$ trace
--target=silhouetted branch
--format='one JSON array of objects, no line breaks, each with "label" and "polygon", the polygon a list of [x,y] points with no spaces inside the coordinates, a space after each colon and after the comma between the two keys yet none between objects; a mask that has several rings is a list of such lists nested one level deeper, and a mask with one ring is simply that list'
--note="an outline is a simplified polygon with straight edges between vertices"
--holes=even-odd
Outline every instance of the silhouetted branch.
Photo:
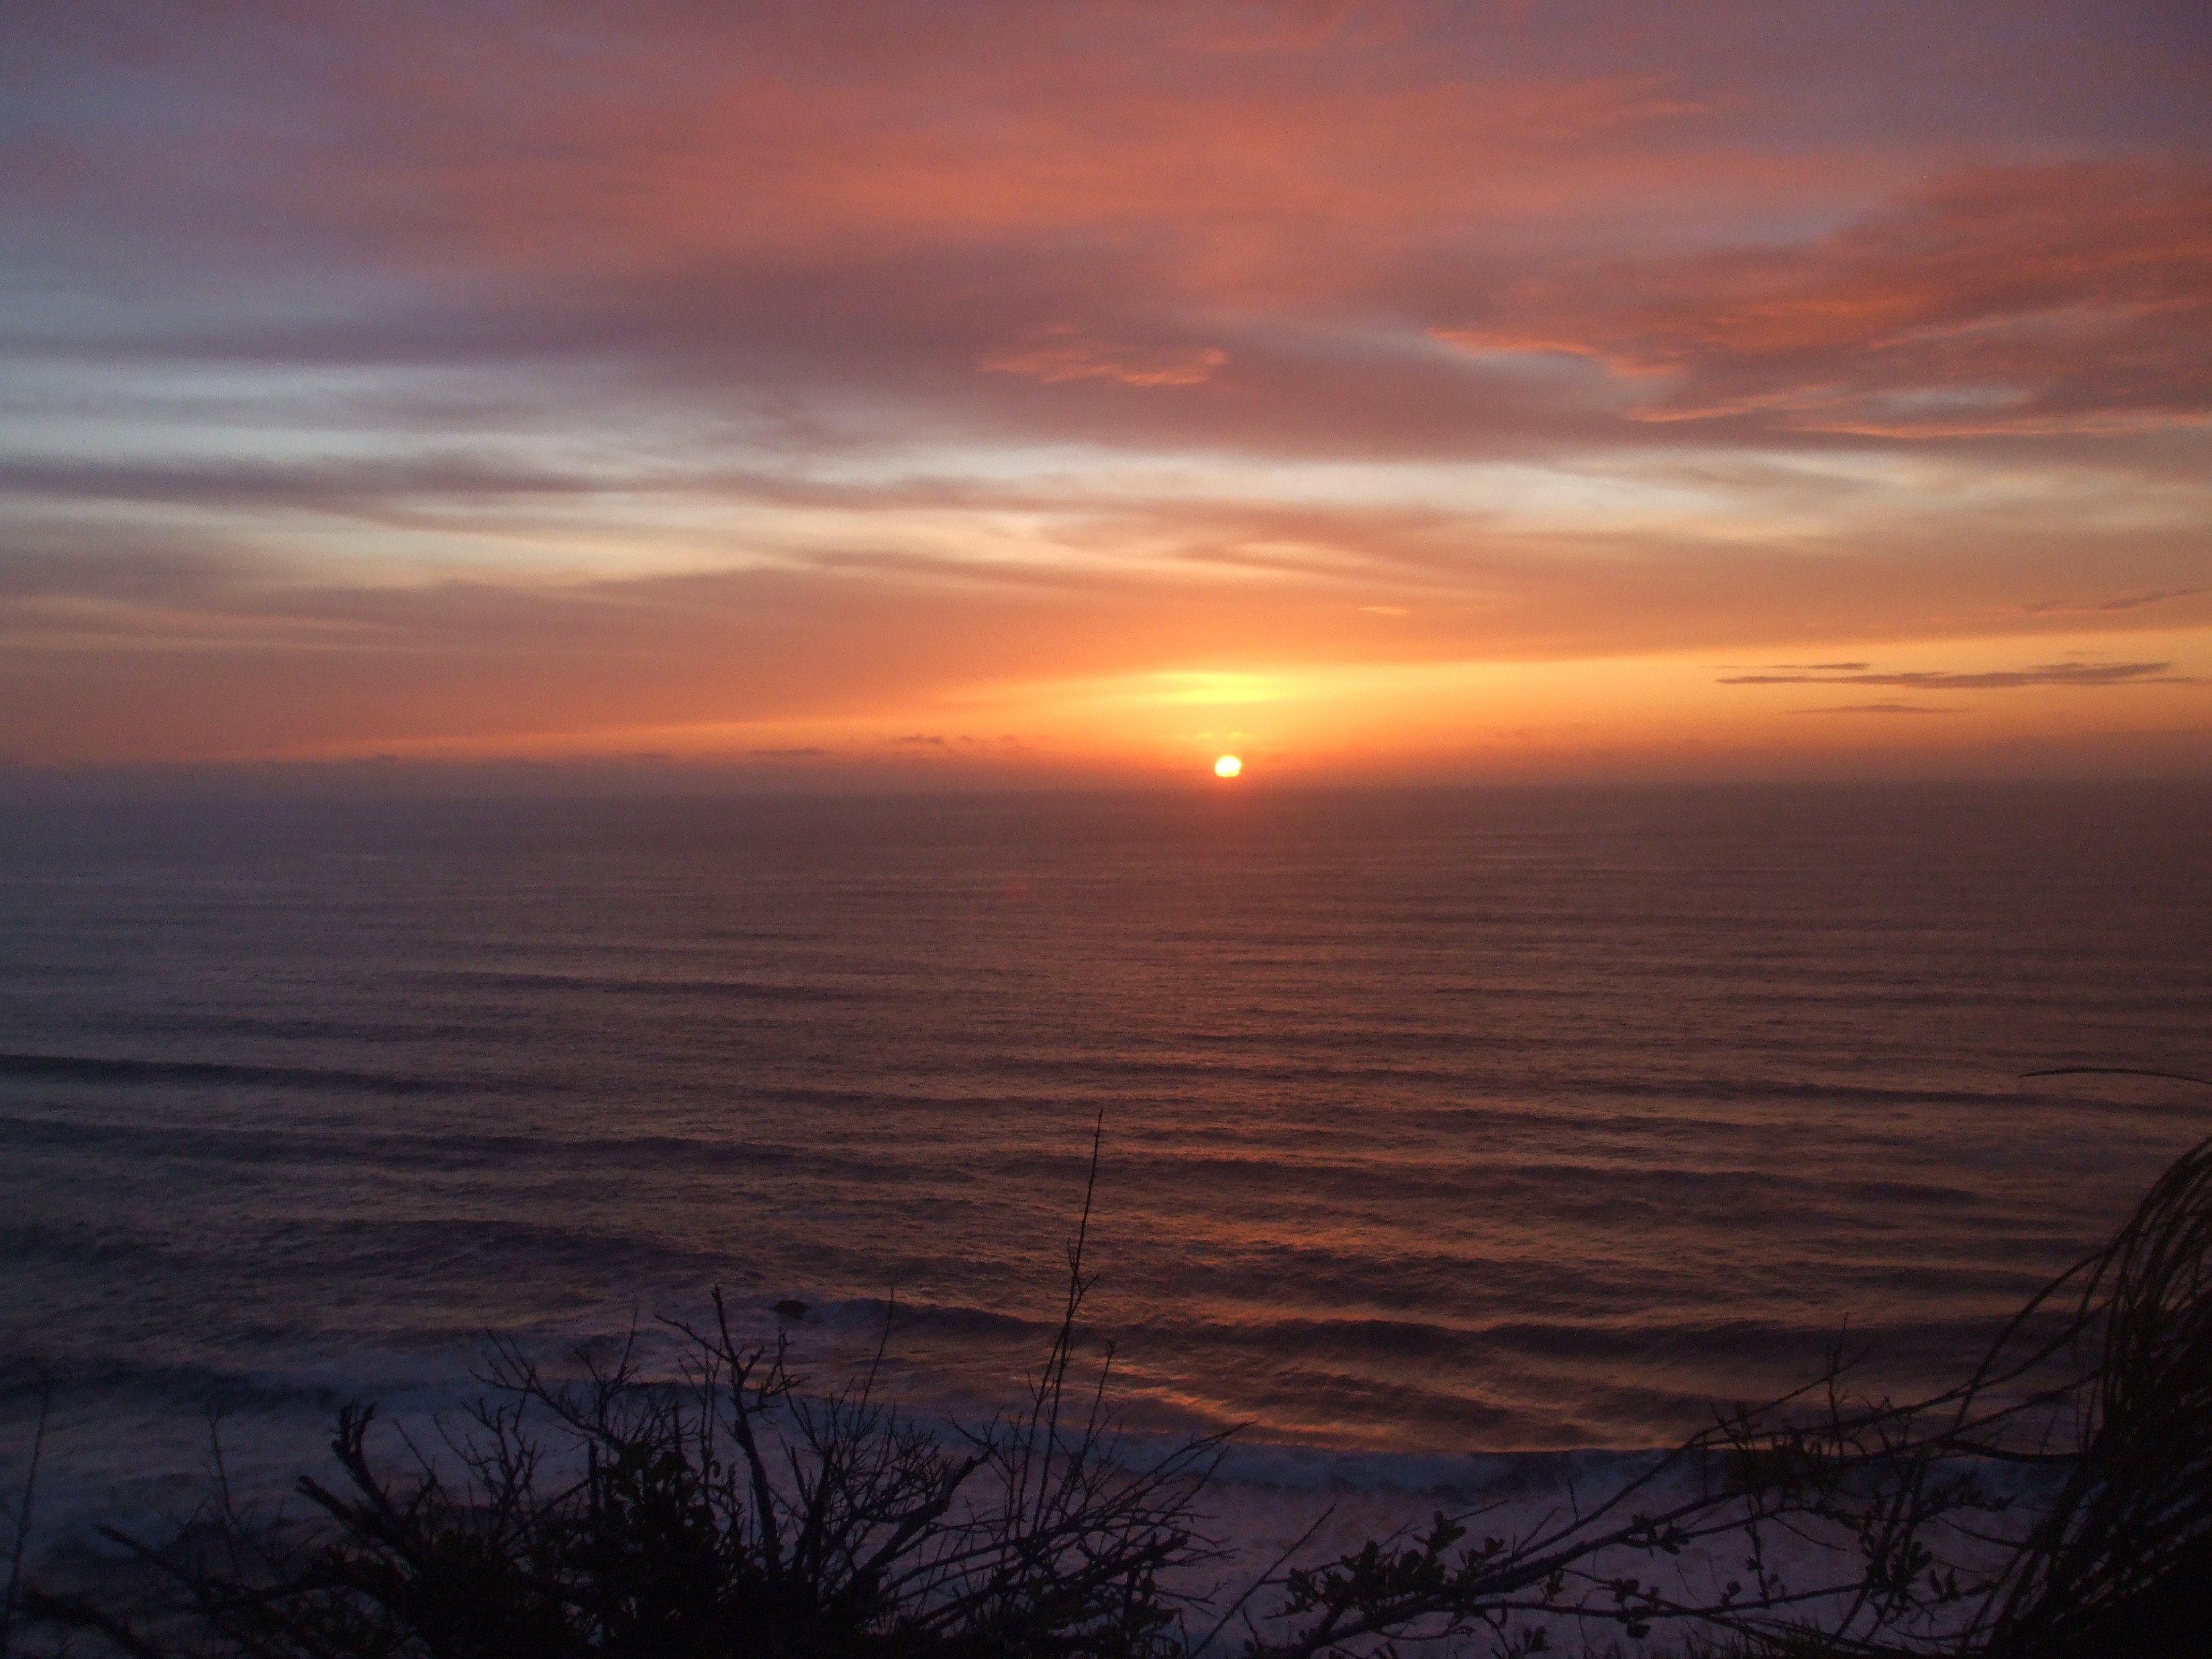
[{"label": "silhouetted branch", "polygon": [[[982,1425],[926,1431],[877,1399],[890,1325],[857,1377],[817,1396],[791,1371],[789,1340],[743,1341],[717,1291],[709,1323],[666,1322],[686,1345],[675,1381],[646,1376],[633,1337],[611,1360],[580,1355],[580,1378],[557,1382],[511,1346],[492,1350],[485,1398],[439,1456],[406,1442],[398,1474],[374,1455],[374,1410],[341,1411],[331,1447],[340,1479],[299,1482],[305,1516],[272,1520],[240,1512],[218,1458],[215,1502],[165,1549],[110,1534],[173,1589],[209,1659],[454,1659],[861,1655],[896,1659],[1194,1659],[1240,1622],[1247,1659],[1374,1659],[1480,1641],[1510,1656],[1541,1652],[1563,1625],[1632,1642],[1668,1632],[1697,1652],[2083,1659],[2094,1652],[2157,1653],[2172,1631],[2204,1632],[2197,1586],[2212,1581],[2212,1140],[2179,1158],[2117,1235],[2028,1300],[1958,1387],[1906,1405],[1855,1396],[1841,1348],[1811,1384],[1759,1407],[1733,1410],[1586,1505],[1577,1492],[1515,1534],[1483,1532],[1496,1508],[1445,1515],[1317,1564],[1297,1560],[1319,1524],[1220,1608],[1170,1585],[1221,1554],[1200,1531],[1196,1504],[1218,1468],[1224,1437],[1198,1436],[1142,1466],[1123,1457],[1110,1405],[1111,1352],[1086,1379],[1075,1364],[1103,1124],[1097,1126],[1054,1333],[1020,1409]],[[10,1592],[21,1613],[142,1659],[181,1659],[188,1649],[86,1601]]]}]

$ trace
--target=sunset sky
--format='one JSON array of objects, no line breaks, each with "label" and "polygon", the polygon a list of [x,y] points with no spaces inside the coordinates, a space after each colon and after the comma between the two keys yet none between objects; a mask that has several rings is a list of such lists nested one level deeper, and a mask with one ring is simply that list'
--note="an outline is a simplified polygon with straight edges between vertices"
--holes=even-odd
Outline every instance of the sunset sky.
[{"label": "sunset sky", "polygon": [[33,769],[305,762],[703,769],[779,786],[1133,779],[1662,777],[2212,772],[2212,21],[2204,6],[1844,2],[1695,5],[671,4],[21,6],[0,25],[0,762]]}]

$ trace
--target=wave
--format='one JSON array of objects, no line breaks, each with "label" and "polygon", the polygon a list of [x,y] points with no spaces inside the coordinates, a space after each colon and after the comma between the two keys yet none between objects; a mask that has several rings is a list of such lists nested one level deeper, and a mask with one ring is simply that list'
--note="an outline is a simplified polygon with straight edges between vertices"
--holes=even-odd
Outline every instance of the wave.
[{"label": "wave", "polygon": [[453,1080],[357,1070],[173,1060],[145,1060],[83,1055],[0,1052],[0,1076],[127,1085],[202,1084],[347,1091],[382,1095],[434,1095],[459,1092],[469,1085]]},{"label": "wave", "polygon": [[884,1000],[880,991],[748,979],[645,977],[509,970],[424,969],[410,975],[418,981],[495,990],[612,992],[618,994],[760,1002],[835,1003]]},{"label": "wave", "polygon": [[[1708,1105],[1775,1102],[1845,1107],[2014,1106],[2027,1099],[2072,1108],[2082,1103],[2068,1095],[2024,1096],[2009,1085],[1971,1089],[1821,1082],[1796,1079],[1713,1075],[1650,1076],[1620,1071],[1587,1072],[1534,1066],[1506,1072],[1480,1066],[1376,1060],[1360,1065],[1263,1058],[1240,1039],[1224,1039],[1220,1053],[1200,1055],[1108,1052],[1057,1058],[1039,1054],[1005,1057],[994,1067],[1001,1075],[1019,1073],[1067,1079],[1203,1080],[1215,1079],[1297,1083],[1427,1083],[1480,1089],[1485,1107],[1497,1095],[1589,1100],[1613,1098]],[[1267,1057],[1310,1048],[1352,1051],[1403,1046],[1396,1032],[1383,1037],[1270,1032],[1263,1049]],[[1557,1036],[1491,1037],[1477,1033],[1455,1033],[1423,1048],[1555,1054],[1560,1050]]]},{"label": "wave", "polygon": [[410,1020],[351,1020],[331,1017],[264,1017],[208,1011],[183,1015],[139,1015],[117,1019],[112,1029],[141,1033],[269,1038],[287,1042],[388,1042],[398,1040],[441,1041],[480,1035],[487,1030],[483,1024],[454,1021],[426,1024]]}]

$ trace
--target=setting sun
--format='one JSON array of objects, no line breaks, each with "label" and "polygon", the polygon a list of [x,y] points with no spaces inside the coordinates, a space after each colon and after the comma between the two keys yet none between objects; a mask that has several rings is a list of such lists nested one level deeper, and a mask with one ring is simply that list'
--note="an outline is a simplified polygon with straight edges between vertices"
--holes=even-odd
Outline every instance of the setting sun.
[{"label": "setting sun", "polygon": [[1232,755],[1223,755],[1214,763],[1213,770],[1216,776],[1224,779],[1235,778],[1242,773],[1243,763],[1238,757]]}]

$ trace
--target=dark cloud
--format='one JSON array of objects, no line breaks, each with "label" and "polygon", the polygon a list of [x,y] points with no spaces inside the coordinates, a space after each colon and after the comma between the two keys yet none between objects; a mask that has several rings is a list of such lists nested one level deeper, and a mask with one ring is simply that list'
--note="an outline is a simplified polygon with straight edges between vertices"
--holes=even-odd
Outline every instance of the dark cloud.
[{"label": "dark cloud", "polygon": [[1952,714],[1965,712],[1957,708],[1893,702],[1839,705],[1793,711],[1799,714],[1841,715],[1859,714],[1887,715],[1896,714],[1912,715]]},{"label": "dark cloud", "polygon": [[2202,587],[2153,591],[2120,595],[2101,600],[2086,601],[2050,601],[2025,606],[2025,613],[2033,616],[2099,616],[2135,610],[2174,599],[2200,596],[2210,590]]},{"label": "dark cloud", "polygon": [[95,547],[85,548],[76,538],[39,537],[19,532],[0,538],[0,621],[26,605],[55,600],[79,606],[129,605],[156,608],[189,607],[237,592],[283,568],[275,561],[218,547],[199,545],[189,536],[131,537],[102,536]]},{"label": "dark cloud", "polygon": [[1741,675],[1723,678],[1717,683],[1732,685],[1796,684],[1873,685],[1958,690],[2008,689],[2028,686],[2104,687],[2148,684],[2202,684],[2196,677],[2170,675],[2171,662],[2099,664],[2064,663],[2039,665],[2020,670],[1973,672],[1925,672],[1824,675],[1806,673]]},{"label": "dark cloud", "polygon": [[635,487],[638,478],[594,480],[580,474],[477,457],[451,454],[408,459],[159,463],[0,459],[0,495],[105,503],[151,503],[253,511],[276,507],[354,513],[367,506],[438,501],[500,501],[530,496],[582,495],[603,487]]}]

